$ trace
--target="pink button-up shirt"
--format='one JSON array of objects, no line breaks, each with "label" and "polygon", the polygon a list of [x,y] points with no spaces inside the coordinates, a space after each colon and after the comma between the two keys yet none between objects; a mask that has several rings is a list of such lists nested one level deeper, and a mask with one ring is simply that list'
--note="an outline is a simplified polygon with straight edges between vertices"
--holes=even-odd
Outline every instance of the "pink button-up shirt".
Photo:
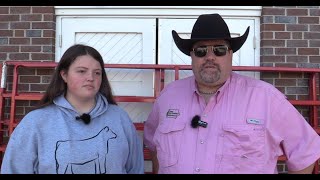
[{"label": "pink button-up shirt", "polygon": [[[154,104],[152,111],[145,123],[144,136],[144,144],[152,150],[156,150],[159,163],[159,173],[252,173],[277,173],[276,167],[278,156],[285,154],[288,160],[287,164],[290,170],[300,170],[315,162],[320,156],[320,137],[281,92],[268,83],[233,73],[227,81],[210,100],[206,106],[204,98],[197,91],[194,76],[173,82],[164,89]],[[195,115],[199,115],[202,121],[209,123],[206,128],[202,127],[192,128],[190,124],[192,119]]]}]

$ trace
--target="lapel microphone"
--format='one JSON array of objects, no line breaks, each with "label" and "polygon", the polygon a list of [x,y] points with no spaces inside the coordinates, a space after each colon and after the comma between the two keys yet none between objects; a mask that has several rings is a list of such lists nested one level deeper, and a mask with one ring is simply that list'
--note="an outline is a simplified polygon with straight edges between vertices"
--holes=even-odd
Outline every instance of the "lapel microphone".
[{"label": "lapel microphone", "polygon": [[84,113],[80,116],[78,116],[77,115],[76,120],[84,120],[82,121],[86,124],[89,124],[91,120],[91,116],[88,114]]},{"label": "lapel microphone", "polygon": [[192,118],[191,125],[193,128],[198,128],[196,127],[200,126],[204,128],[206,128],[208,124],[207,122],[201,120],[199,115],[196,115]]}]

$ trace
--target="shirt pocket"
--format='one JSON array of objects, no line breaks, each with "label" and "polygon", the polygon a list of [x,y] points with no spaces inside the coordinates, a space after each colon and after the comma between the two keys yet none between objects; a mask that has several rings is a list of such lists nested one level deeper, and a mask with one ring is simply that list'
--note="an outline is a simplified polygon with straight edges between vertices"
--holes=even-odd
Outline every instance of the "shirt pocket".
[{"label": "shirt pocket", "polygon": [[223,130],[222,153],[220,167],[221,173],[257,173],[262,172],[265,156],[265,127],[262,125],[224,125]]},{"label": "shirt pocket", "polygon": [[174,120],[170,119],[165,119],[159,126],[157,130],[154,139],[155,144],[156,142],[157,151],[157,155],[159,163],[159,166],[164,167],[169,167],[175,165],[178,161],[181,144],[183,141],[182,136],[183,138],[183,131],[185,128],[186,124],[187,123],[177,119]]}]

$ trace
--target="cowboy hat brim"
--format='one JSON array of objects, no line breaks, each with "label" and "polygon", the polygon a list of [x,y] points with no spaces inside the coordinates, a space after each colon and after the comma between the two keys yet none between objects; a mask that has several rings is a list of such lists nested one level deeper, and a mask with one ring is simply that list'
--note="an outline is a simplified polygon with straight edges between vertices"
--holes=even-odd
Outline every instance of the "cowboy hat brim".
[{"label": "cowboy hat brim", "polygon": [[224,38],[223,37],[215,38],[201,38],[187,39],[183,39],[179,37],[178,33],[174,30],[172,30],[172,35],[175,43],[179,50],[185,54],[189,56],[190,56],[190,54],[192,47],[196,42],[204,40],[215,40],[224,39],[229,41],[230,43],[231,48],[233,51],[234,52],[238,51],[242,46],[246,40],[248,36],[250,27],[248,27],[243,35],[239,37],[232,38],[228,37]]}]

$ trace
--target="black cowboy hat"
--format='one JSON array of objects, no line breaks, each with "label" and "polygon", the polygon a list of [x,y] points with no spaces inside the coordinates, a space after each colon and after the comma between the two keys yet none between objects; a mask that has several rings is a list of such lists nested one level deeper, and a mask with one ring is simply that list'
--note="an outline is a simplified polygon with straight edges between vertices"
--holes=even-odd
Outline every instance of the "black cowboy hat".
[{"label": "black cowboy hat", "polygon": [[178,48],[185,54],[189,56],[190,56],[190,52],[194,43],[201,40],[216,40],[223,39],[229,41],[232,49],[234,53],[235,52],[240,49],[246,40],[249,32],[249,27],[248,27],[243,35],[239,37],[231,38],[231,37],[228,26],[227,25],[223,19],[219,14],[204,14],[199,16],[194,25],[192,31],[191,35],[191,39],[184,39],[180,38],[177,32],[173,30],[172,33],[173,38]]}]

